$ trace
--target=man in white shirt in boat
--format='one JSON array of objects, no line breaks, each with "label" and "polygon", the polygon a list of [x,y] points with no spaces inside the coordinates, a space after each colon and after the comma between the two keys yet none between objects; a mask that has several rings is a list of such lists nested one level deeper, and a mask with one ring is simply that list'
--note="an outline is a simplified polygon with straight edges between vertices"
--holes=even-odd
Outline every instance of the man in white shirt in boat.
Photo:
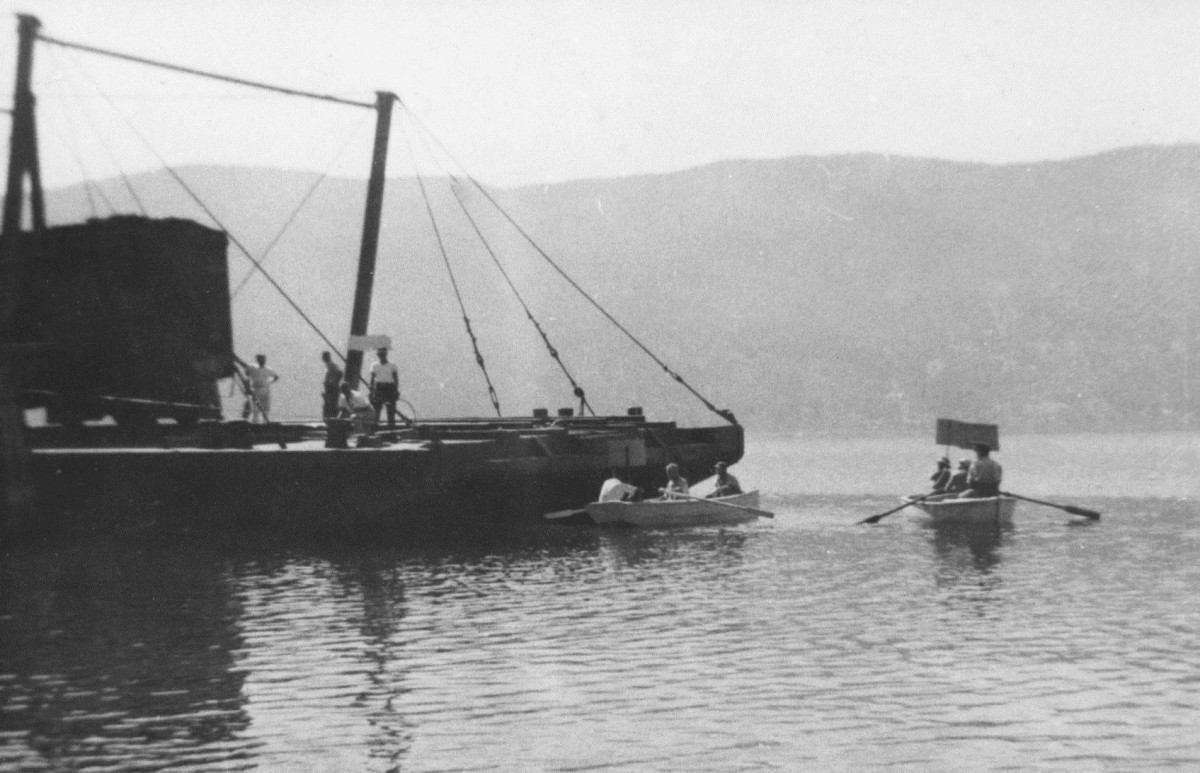
[{"label": "man in white shirt in boat", "polygon": [[715,489],[707,495],[707,498],[714,498],[730,496],[742,494],[743,492],[737,479],[727,471],[727,464],[722,461],[717,461],[714,466],[714,470],[716,473]]},{"label": "man in white shirt in boat", "polygon": [[371,402],[375,408],[375,421],[378,422],[382,408],[386,406],[388,419],[388,429],[394,429],[397,409],[396,405],[398,400],[398,368],[395,363],[389,363],[387,349],[381,347],[377,352],[378,362],[373,365],[370,374],[370,386]]},{"label": "man in white shirt in boat", "polygon": [[689,487],[687,480],[682,475],[679,466],[674,463],[670,463],[664,468],[668,479],[666,486],[663,490],[663,499],[688,499]]},{"label": "man in white shirt in boat", "polygon": [[960,494],[959,498],[983,498],[999,496],[999,488],[1002,478],[1002,466],[990,457],[990,447],[985,444],[978,444],[974,447],[978,458],[970,465],[967,474],[967,481],[968,489]]},{"label": "man in white shirt in boat", "polygon": [[609,477],[602,485],[598,500],[602,502],[613,501],[633,501],[638,497],[639,489],[625,482],[623,472],[613,469]]}]

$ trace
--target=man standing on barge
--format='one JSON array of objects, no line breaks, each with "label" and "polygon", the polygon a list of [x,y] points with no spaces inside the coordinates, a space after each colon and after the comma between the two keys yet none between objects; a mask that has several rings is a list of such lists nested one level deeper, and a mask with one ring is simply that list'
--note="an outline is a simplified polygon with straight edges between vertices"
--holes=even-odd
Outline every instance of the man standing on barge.
[{"label": "man standing on barge", "polygon": [[397,409],[396,405],[399,397],[398,388],[398,368],[395,363],[388,362],[388,355],[386,347],[377,350],[378,362],[372,366],[370,377],[370,388],[371,402],[375,411],[375,419],[378,424],[381,409],[386,405],[388,420],[388,429],[394,429]]},{"label": "man standing on barge", "polygon": [[266,366],[266,356],[259,353],[256,357],[257,366],[246,367],[246,374],[250,385],[251,423],[258,423],[269,422],[269,415],[271,407],[271,385],[279,380],[279,375],[273,370]]},{"label": "man standing on barge", "polygon": [[326,371],[323,383],[323,405],[322,414],[324,419],[337,418],[340,386],[343,377],[343,371],[333,360],[329,351],[323,351],[321,357],[326,367]]}]

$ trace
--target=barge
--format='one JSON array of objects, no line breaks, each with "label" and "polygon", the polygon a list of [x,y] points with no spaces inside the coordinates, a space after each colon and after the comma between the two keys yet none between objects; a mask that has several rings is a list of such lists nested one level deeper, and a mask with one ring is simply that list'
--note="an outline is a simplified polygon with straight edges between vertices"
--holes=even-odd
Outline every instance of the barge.
[{"label": "barge", "polygon": [[[228,421],[221,415],[218,381],[247,379],[244,364],[233,351],[226,251],[237,241],[224,231],[187,220],[122,215],[73,225],[46,225],[30,79],[36,42],[242,84],[376,110],[376,125],[350,334],[343,360],[347,384],[360,384],[364,346],[353,342],[370,341],[369,320],[393,94],[378,91],[375,103],[361,103],[212,74],[48,37],[35,17],[22,14],[0,266],[3,290],[0,296],[0,432],[3,442],[3,533],[7,539],[50,533],[142,529],[176,531],[259,531],[275,537],[429,532],[454,538],[522,520],[541,522],[541,513],[590,503],[613,468],[624,469],[629,481],[649,490],[662,485],[664,464],[674,462],[694,481],[707,476],[717,460],[733,464],[744,455],[744,433],[731,412],[704,403],[726,423],[687,429],[669,421],[649,421],[637,407],[622,415],[592,416],[583,390],[568,376],[580,410],[533,411],[531,415],[418,420],[396,430],[355,432],[342,419],[295,423]],[[29,184],[30,231],[22,231],[26,180]],[[46,421],[37,427],[24,420],[39,408]],[[655,358],[681,385],[687,383]]]}]

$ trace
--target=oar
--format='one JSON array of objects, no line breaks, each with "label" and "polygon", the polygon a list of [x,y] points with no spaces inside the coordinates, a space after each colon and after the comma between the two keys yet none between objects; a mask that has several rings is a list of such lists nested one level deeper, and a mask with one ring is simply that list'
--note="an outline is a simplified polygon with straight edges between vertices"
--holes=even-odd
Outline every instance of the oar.
[{"label": "oar", "polygon": [[1047,506],[1059,509],[1074,515],[1084,516],[1093,520],[1099,520],[1102,514],[1093,510],[1071,505],[1062,505],[1019,495],[1004,491],[999,491],[1000,495]]},{"label": "oar", "polygon": [[555,521],[574,518],[580,516],[588,515],[586,509],[569,509],[565,510],[556,511],[543,514],[543,518],[548,521]]},{"label": "oar", "polygon": [[861,524],[874,524],[885,517],[931,497],[943,494],[945,492],[932,492],[930,493],[907,501],[903,504],[897,507],[883,513],[866,518],[859,522]]},{"label": "oar", "polygon": [[678,496],[699,501],[713,503],[732,508],[749,512],[764,517],[771,518],[775,517],[773,513],[767,511],[720,501],[720,500],[696,496],[673,491],[669,492],[665,489],[659,489],[660,493]]}]

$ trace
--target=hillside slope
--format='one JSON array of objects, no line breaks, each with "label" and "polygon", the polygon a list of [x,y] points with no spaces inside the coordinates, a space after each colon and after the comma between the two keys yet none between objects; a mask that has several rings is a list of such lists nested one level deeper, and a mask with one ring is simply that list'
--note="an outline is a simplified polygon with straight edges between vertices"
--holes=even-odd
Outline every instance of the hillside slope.
[{"label": "hillside slope", "polygon": [[[1000,422],[1013,429],[1151,429],[1183,427],[1195,410],[1196,259],[1200,254],[1200,147],[1132,148],[1068,161],[999,166],[868,155],[727,162],[671,174],[575,182],[495,191],[497,198],[553,258],[635,335],[706,396],[753,428],[926,430],[936,415]],[[421,415],[487,415],[491,409],[442,257],[414,180],[400,177],[388,182],[372,330],[393,334],[405,378],[402,392]],[[719,422],[564,283],[495,213],[486,210],[478,193],[465,191],[478,222],[569,368],[601,411],[642,404],[652,416]],[[427,181],[443,242],[506,414],[574,404],[568,385],[455,203],[445,180]],[[325,180],[263,264],[337,346],[345,342],[363,205],[361,181]],[[235,342],[244,358],[262,350],[285,376],[278,393],[282,412],[300,417],[317,411],[322,341],[260,276],[235,298]],[[317,178],[306,173],[205,167],[181,171],[238,239],[258,256]],[[131,180],[153,215],[182,214],[204,220],[164,172]],[[59,223],[89,216],[82,187],[48,193],[50,218]],[[249,264],[231,250],[231,282],[238,284]],[[113,181],[102,184],[113,202],[131,201]]]}]

